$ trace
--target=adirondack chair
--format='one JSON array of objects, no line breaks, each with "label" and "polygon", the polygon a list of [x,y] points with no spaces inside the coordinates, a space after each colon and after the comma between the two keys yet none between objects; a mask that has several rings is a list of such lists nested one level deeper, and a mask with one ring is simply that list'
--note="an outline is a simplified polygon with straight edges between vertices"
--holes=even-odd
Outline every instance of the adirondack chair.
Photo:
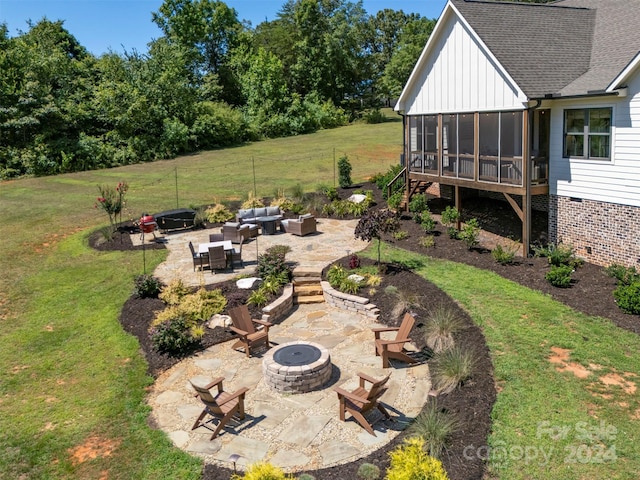
[{"label": "adirondack chair", "polygon": [[[241,420],[245,418],[244,403],[244,399],[248,388],[244,387],[232,393],[225,392],[222,383],[224,379],[221,377],[212,381],[211,383],[204,387],[197,386],[190,382],[195,391],[197,392],[195,396],[201,400],[205,407],[193,425],[192,430],[202,426],[213,432],[210,440],[214,439],[231,419],[236,415]],[[213,429],[207,424],[217,419],[219,424]],[[213,395],[210,390],[217,385],[217,394]],[[213,417],[211,420],[203,421],[207,415]]]},{"label": "adirondack chair", "polygon": [[[334,388],[338,396],[339,402],[339,413],[341,421],[345,421],[345,416],[347,412],[351,414],[356,421],[370,434],[375,436],[371,423],[365,418],[365,414],[376,407],[388,420],[392,418],[379,399],[387,390],[386,385],[391,375],[388,375],[379,381],[363,373],[357,373],[359,380],[359,387],[352,391],[348,391],[338,387]],[[369,390],[365,389],[366,382],[370,382],[371,386]]]},{"label": "adirondack chair", "polygon": [[[409,341],[409,334],[415,322],[414,316],[406,312],[400,327],[385,327],[373,329],[375,340],[376,356],[382,356],[383,368],[389,368],[390,364],[388,359],[394,359],[402,361],[406,363],[414,363],[417,361],[409,356],[404,348],[404,344]],[[394,340],[385,340],[381,338],[381,332],[397,331],[396,336]]]},{"label": "adirondack chair", "polygon": [[[232,309],[228,312],[231,318],[232,322],[231,330],[238,334],[240,337],[236,343],[231,347],[235,349],[243,348],[247,357],[251,357],[251,350],[255,347],[265,344],[269,349],[269,343],[268,330],[272,323],[256,319],[252,319],[249,311],[247,305],[242,305]],[[259,330],[256,329],[255,324],[261,325],[264,327]]]}]

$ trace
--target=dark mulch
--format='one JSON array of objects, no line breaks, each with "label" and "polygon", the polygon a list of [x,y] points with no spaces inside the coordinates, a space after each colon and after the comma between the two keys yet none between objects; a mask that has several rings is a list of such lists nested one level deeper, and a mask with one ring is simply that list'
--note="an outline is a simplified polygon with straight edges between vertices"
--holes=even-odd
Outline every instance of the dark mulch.
[{"label": "dark mulch", "polygon": [[[455,480],[482,479],[485,467],[481,461],[465,459],[462,453],[466,445],[485,445],[490,429],[490,415],[496,394],[492,374],[493,368],[482,332],[450,298],[432,284],[401,267],[390,265],[384,277],[383,282],[371,299],[381,310],[381,321],[392,325],[398,323],[391,314],[398,297],[384,293],[384,285],[394,285],[402,292],[420,292],[423,307],[416,311],[419,324],[425,317],[425,312],[437,305],[446,305],[459,310],[460,315],[467,323],[467,328],[457,335],[456,341],[467,346],[477,353],[477,363],[473,377],[453,393],[438,398],[438,406],[456,415],[460,425],[443,460],[450,477]],[[419,226],[406,216],[402,221],[401,229],[408,232],[408,238],[397,241],[390,237],[385,239],[401,248],[438,258],[448,259],[491,271],[525,286],[548,294],[559,301],[581,312],[607,318],[620,327],[640,334],[640,317],[625,314],[617,308],[612,294],[616,281],[606,275],[603,268],[587,263],[576,271],[571,288],[561,289],[552,286],[543,278],[549,267],[546,258],[521,258],[513,265],[501,266],[493,258],[488,250],[480,248],[469,250],[462,241],[450,239],[439,224],[435,233],[435,248],[424,249],[418,242],[424,235]],[[147,331],[154,311],[163,307],[158,300],[132,298],[124,306],[120,319],[124,329],[138,338],[152,375],[157,375],[180,360],[152,350]],[[501,236],[518,239],[521,232],[520,221],[507,204],[482,198],[465,199],[463,214],[464,219],[478,218],[482,227]],[[337,467],[309,472],[318,480],[335,480],[356,477],[357,469],[362,462],[376,463],[384,472],[389,463],[388,452],[402,442],[407,434],[401,433],[389,444],[357,462]],[[91,245],[100,250],[124,250],[135,249],[128,240],[128,235],[122,235],[113,242],[101,242],[101,235],[97,233],[90,238]],[[207,331],[202,343],[202,348],[231,338],[231,333],[221,327]],[[238,291],[233,283],[217,284],[230,299],[230,306],[246,302],[247,293]],[[203,480],[230,479],[231,470],[207,464],[203,473]],[[539,213],[534,216],[532,239],[546,239],[546,214]],[[429,202],[433,212],[437,213],[450,203],[440,199]],[[372,184],[364,184],[358,187],[373,190],[379,206],[384,204],[379,191]],[[414,328],[412,340],[420,347],[425,346],[419,328]],[[354,189],[339,189],[341,199],[349,196]],[[151,244],[146,248],[164,248],[163,244]],[[347,258],[340,260],[346,264]]]}]

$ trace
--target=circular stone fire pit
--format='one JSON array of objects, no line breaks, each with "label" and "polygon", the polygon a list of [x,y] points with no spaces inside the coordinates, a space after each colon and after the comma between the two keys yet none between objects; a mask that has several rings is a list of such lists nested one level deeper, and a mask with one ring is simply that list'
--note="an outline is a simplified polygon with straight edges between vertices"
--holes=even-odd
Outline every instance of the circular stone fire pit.
[{"label": "circular stone fire pit", "polygon": [[288,393],[305,393],[321,387],[328,381],[331,375],[332,367],[328,350],[319,344],[303,341],[294,341],[274,347],[267,352],[263,360],[263,370],[265,382],[276,390]]}]

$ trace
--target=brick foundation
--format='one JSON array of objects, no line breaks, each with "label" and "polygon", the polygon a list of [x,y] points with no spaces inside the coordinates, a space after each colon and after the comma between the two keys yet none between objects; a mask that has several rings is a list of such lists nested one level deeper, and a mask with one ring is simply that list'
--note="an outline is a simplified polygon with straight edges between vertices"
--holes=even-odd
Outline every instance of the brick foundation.
[{"label": "brick foundation", "polygon": [[640,208],[609,203],[551,195],[549,203],[549,237],[551,243],[561,243],[573,246],[577,255],[589,262],[598,265],[605,266],[615,263],[627,266],[636,266],[640,261],[640,222]]}]

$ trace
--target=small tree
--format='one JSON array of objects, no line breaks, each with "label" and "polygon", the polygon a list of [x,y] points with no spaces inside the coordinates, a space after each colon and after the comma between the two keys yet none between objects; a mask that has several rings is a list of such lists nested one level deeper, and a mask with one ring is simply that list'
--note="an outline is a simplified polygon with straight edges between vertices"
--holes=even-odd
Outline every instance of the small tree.
[{"label": "small tree", "polygon": [[125,182],[119,182],[115,189],[107,185],[99,185],[98,188],[100,195],[96,200],[94,207],[102,209],[108,216],[112,235],[116,229],[115,227],[119,214],[121,222],[121,216],[125,203],[125,195],[128,190],[128,184]]},{"label": "small tree", "polygon": [[351,176],[352,167],[346,155],[343,155],[338,161],[339,185],[342,189],[348,187],[352,184]]},{"label": "small tree", "polygon": [[365,213],[360,219],[355,229],[355,237],[365,241],[370,241],[374,239],[378,239],[377,258],[377,263],[380,267],[381,234],[386,233],[392,233],[398,230],[400,224],[395,212],[384,210],[376,210]]}]

